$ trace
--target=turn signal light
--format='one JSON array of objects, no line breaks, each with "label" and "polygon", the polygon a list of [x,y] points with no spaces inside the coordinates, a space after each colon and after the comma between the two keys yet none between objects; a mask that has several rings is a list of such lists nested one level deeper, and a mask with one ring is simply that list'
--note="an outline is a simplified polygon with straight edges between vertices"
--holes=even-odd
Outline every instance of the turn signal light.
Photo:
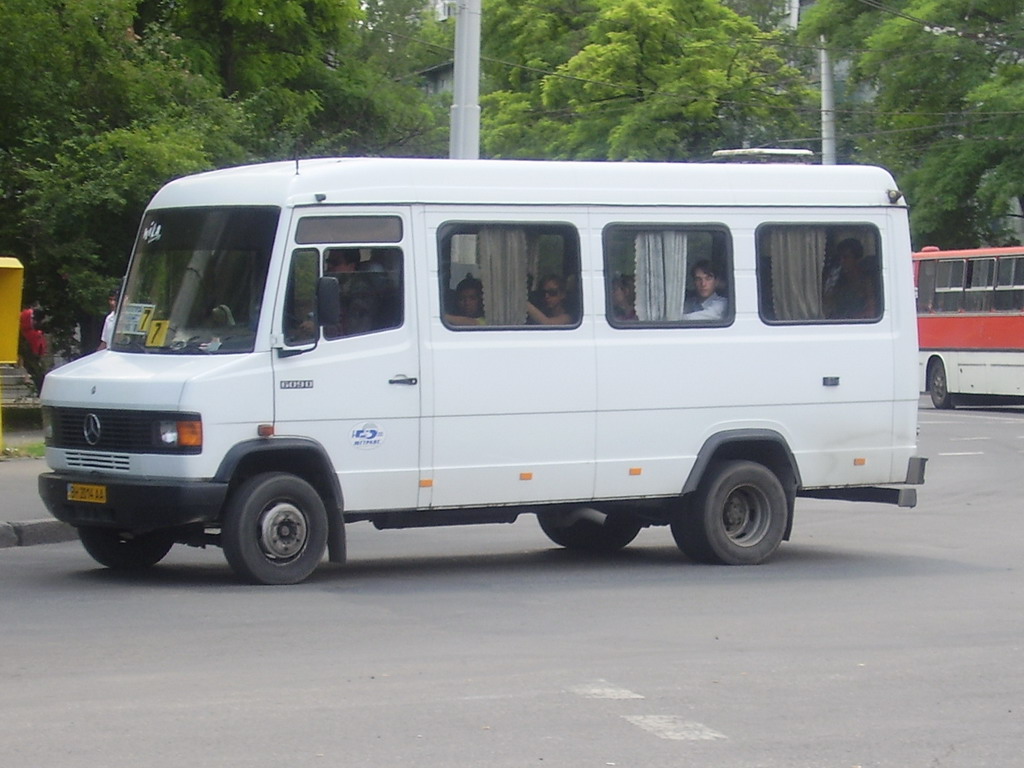
[{"label": "turn signal light", "polygon": [[202,423],[198,420],[163,420],[158,423],[158,435],[160,443],[164,446],[171,447],[201,448],[203,443]]}]

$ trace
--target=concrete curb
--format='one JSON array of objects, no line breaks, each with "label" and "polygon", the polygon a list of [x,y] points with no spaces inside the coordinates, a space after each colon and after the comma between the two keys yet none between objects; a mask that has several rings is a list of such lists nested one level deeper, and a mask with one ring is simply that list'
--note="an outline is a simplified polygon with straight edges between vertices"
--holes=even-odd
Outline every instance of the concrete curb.
[{"label": "concrete curb", "polygon": [[73,541],[79,539],[76,530],[71,526],[56,520],[44,520],[27,521],[0,523],[0,548],[6,548]]}]

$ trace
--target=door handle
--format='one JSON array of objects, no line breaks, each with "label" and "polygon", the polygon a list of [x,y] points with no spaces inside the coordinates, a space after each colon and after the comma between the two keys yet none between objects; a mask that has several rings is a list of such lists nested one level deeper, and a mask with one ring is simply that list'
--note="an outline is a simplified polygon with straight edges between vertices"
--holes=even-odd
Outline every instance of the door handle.
[{"label": "door handle", "polygon": [[403,375],[398,375],[388,380],[388,384],[396,384],[413,386],[418,383],[418,379],[414,377],[410,377]]}]

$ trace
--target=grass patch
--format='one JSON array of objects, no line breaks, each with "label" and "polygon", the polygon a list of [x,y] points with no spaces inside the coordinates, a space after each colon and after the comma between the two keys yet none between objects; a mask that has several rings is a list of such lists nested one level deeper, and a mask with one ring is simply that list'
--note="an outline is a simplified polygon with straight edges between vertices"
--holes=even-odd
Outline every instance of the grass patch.
[{"label": "grass patch", "polygon": [[45,454],[45,447],[43,442],[12,446],[7,445],[5,440],[5,446],[0,456],[1,459],[28,458],[42,458]]}]

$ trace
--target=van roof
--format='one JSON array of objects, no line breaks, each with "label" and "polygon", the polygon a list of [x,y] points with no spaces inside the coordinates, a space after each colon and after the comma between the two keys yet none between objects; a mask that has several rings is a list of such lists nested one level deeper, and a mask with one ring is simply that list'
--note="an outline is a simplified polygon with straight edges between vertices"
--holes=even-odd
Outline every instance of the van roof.
[{"label": "van roof", "polygon": [[831,166],[788,164],[726,164],[374,158],[335,158],[299,160],[235,167],[185,177],[169,182],[155,195],[150,208],[215,205],[268,205],[285,206],[356,203],[541,204],[583,205],[700,206],[890,206],[900,198],[889,172],[873,166]]}]

